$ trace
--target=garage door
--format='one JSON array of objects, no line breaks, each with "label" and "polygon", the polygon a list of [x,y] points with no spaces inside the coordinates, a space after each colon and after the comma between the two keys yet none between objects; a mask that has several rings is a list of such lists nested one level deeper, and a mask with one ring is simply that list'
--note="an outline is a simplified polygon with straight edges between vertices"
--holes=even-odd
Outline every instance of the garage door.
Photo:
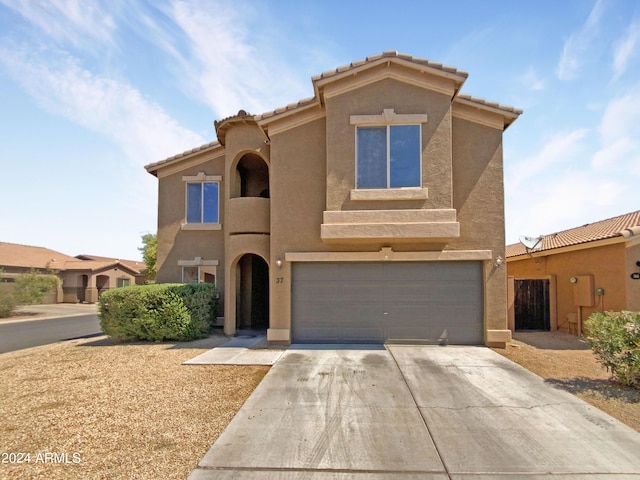
[{"label": "garage door", "polygon": [[468,344],[483,344],[483,315],[482,262],[430,262],[324,263],[294,263],[292,276],[292,339],[294,343],[373,343],[398,342]]}]

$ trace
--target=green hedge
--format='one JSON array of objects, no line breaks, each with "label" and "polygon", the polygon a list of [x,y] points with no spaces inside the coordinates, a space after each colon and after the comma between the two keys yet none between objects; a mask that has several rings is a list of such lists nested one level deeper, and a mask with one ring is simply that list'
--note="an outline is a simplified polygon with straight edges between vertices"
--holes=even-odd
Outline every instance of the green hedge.
[{"label": "green hedge", "polygon": [[585,340],[599,358],[600,363],[607,368],[618,381],[624,385],[640,388],[640,312],[623,311],[619,312],[593,313],[585,322],[586,333]]},{"label": "green hedge", "polygon": [[162,284],[128,287],[106,290],[99,298],[99,317],[102,331],[117,341],[123,342],[143,340],[154,341],[188,341],[207,336],[215,322],[217,311],[217,292],[213,284]]}]

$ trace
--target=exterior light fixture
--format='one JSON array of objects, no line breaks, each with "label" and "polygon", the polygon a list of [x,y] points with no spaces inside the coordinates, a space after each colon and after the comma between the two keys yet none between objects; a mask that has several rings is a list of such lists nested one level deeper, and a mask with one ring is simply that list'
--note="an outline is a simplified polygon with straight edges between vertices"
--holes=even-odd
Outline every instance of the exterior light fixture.
[{"label": "exterior light fixture", "polygon": [[494,267],[497,268],[501,267],[503,264],[504,263],[504,259],[499,255],[498,255],[495,260]]},{"label": "exterior light fixture", "polygon": [[282,261],[280,257],[278,257],[276,261],[276,265],[278,268],[282,268]]}]

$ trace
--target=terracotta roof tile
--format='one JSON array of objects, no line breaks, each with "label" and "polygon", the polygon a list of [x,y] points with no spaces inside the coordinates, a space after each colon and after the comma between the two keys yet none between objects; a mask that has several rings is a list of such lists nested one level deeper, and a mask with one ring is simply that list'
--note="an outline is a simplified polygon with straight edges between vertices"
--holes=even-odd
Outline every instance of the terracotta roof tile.
[{"label": "terracotta roof tile", "polygon": [[468,101],[469,102],[488,106],[504,111],[513,113],[519,115],[523,113],[522,109],[513,108],[515,107],[503,105],[496,102],[491,102],[479,97],[474,97],[470,95],[461,93],[455,98],[458,100]]},{"label": "terracotta roof tile", "polygon": [[74,261],[78,259],[71,256],[42,247],[31,246],[2,242],[0,242],[0,266],[11,267],[19,267],[39,269],[44,269],[49,268],[59,270],[64,268],[64,264],[68,261]]},{"label": "terracotta roof tile", "polygon": [[[217,146],[224,146],[224,139],[220,137],[219,127],[235,120],[244,120],[261,121],[317,103],[319,99],[314,96],[258,115],[253,116],[242,110],[235,115],[214,122],[219,140],[167,158],[158,162],[150,164],[144,167],[148,172],[153,173],[162,167],[198,152]],[[385,58],[396,58],[445,72],[466,79],[469,74],[465,71],[420,57],[398,52],[394,50],[388,50],[381,53],[369,56],[362,60],[358,60],[312,77],[312,83],[353,70]],[[456,97],[469,102],[491,107],[517,115],[521,114],[522,110],[467,95],[460,94]],[[224,127],[221,134],[224,137]]]},{"label": "terracotta roof tile", "polygon": [[[537,252],[546,251],[615,237],[640,235],[640,210],[619,216],[573,228],[559,232],[543,236],[540,247],[535,250]],[[508,258],[522,255],[526,255],[526,248],[520,243],[506,246],[506,257]]]},{"label": "terracotta roof tile", "polygon": [[30,268],[39,269],[49,269],[62,271],[69,270],[89,270],[93,271],[114,265],[117,263],[134,272],[140,273],[146,266],[143,262],[139,262],[131,260],[121,260],[108,257],[104,257],[85,255],[81,255],[74,257],[42,247],[24,245],[2,242],[0,242],[0,267]]}]

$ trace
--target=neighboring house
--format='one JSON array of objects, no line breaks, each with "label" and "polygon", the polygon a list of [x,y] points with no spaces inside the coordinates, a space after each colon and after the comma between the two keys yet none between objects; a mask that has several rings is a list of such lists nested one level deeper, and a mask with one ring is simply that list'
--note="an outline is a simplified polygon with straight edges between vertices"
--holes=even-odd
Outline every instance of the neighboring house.
[{"label": "neighboring house", "polygon": [[522,111],[459,93],[468,73],[392,50],[313,77],[313,97],[259,116],[243,112],[215,123],[218,140],[145,167],[159,179],[157,282],[195,281],[215,283],[222,294],[225,333],[234,334],[240,328],[266,327],[269,341],[347,343],[411,342],[503,345],[512,338],[507,326],[505,269],[495,265],[497,257],[504,257],[504,215],[502,134]]},{"label": "neighboring house", "polygon": [[80,302],[95,303],[100,293],[106,289],[145,283],[145,277],[143,273],[145,265],[141,262],[86,255],[81,255],[73,257],[45,248],[0,242],[0,267],[2,274],[0,281],[6,289],[11,289],[12,285],[16,278],[32,271],[36,271],[40,273],[54,273],[62,282],[57,292],[53,292],[44,299],[44,303],[76,303]]},{"label": "neighboring house", "polygon": [[628,310],[640,312],[640,210],[627,214],[540,237],[539,243],[529,250],[522,243],[506,246],[509,293],[508,298],[509,326],[510,330],[560,330],[575,334],[582,332],[582,322],[595,312]]}]

